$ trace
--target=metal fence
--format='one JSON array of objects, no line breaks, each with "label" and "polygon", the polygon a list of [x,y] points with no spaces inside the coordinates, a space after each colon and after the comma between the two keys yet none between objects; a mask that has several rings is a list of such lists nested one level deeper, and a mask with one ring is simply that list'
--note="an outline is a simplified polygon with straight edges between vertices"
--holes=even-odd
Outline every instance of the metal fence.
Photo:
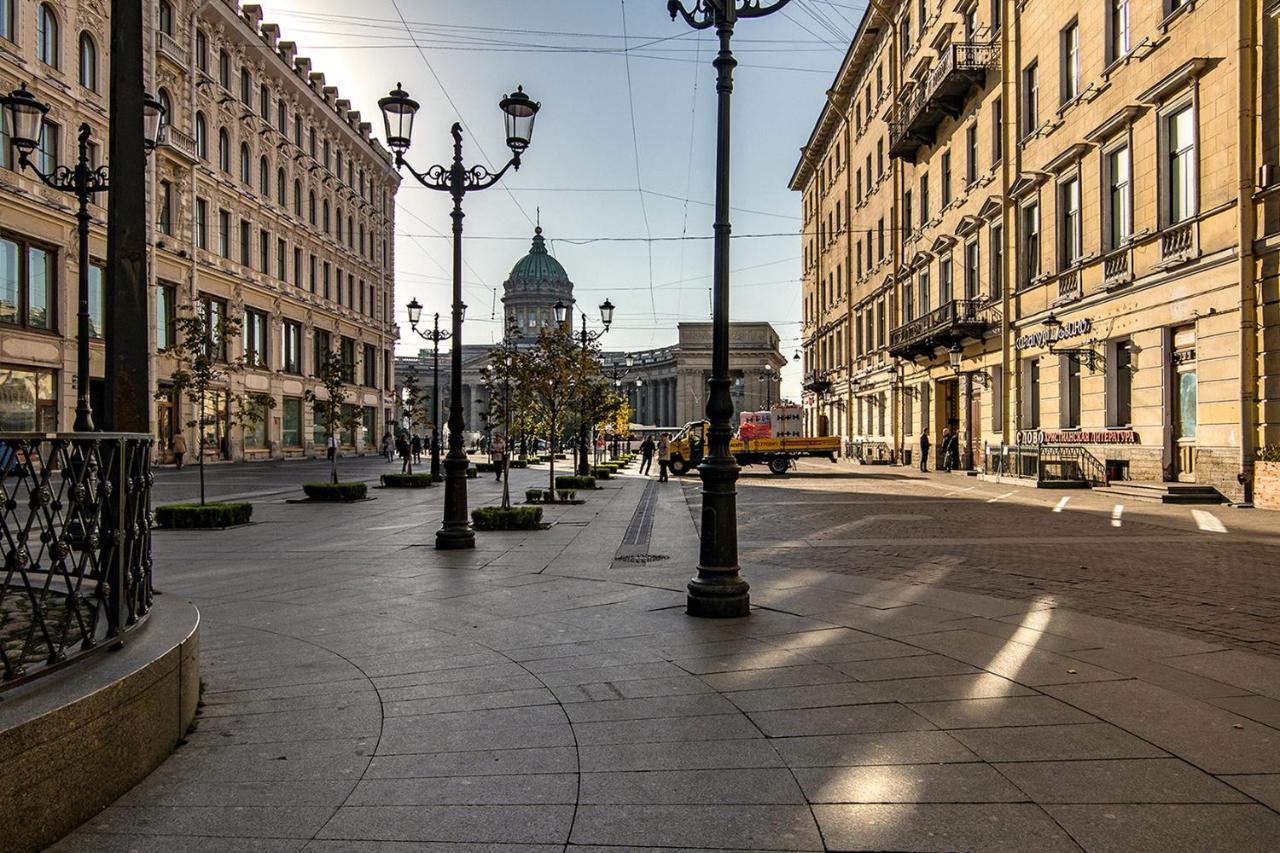
[{"label": "metal fence", "polygon": [[152,603],[150,460],[153,437],[146,434],[112,433],[0,433],[0,552],[3,556],[0,597],[0,689],[33,678],[111,642],[144,619]]},{"label": "metal fence", "polygon": [[1032,479],[1042,482],[1084,482],[1094,485],[1107,485],[1108,479],[1105,465],[1080,445],[988,445],[985,449],[985,473]]}]

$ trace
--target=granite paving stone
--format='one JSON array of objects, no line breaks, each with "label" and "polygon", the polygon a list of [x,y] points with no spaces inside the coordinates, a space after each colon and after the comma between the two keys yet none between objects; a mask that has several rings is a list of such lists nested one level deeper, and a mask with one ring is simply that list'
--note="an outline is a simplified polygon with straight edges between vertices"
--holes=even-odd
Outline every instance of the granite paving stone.
[{"label": "granite paving stone", "polygon": [[1045,725],[1096,722],[1095,718],[1058,700],[1045,696],[1016,696],[1005,697],[952,700],[909,704],[911,710],[932,722],[938,728],[947,729]]},{"label": "granite paving stone", "polygon": [[477,805],[347,806],[338,810],[316,837],[323,839],[374,840],[428,842],[490,842],[516,844],[545,844],[564,843],[573,820],[574,807],[565,805],[504,805]]},{"label": "granite paving stone", "polygon": [[579,803],[590,805],[629,804],[753,804],[768,805],[805,803],[805,799],[790,771],[779,769],[734,769],[659,771],[602,772],[582,773]]},{"label": "granite paving stone", "polygon": [[1050,805],[1043,808],[1090,853],[1121,853],[1125,851],[1157,851],[1194,850],[1198,853],[1233,853],[1274,850],[1280,834],[1280,814],[1261,805],[1214,804],[1147,804]]},{"label": "granite paving stone", "polygon": [[934,731],[918,731],[797,737],[774,739],[770,741],[789,767],[822,767],[890,764],[966,762],[975,760],[975,755],[964,745],[946,733]]},{"label": "granite paving stone", "polygon": [[760,712],[750,713],[750,719],[768,737],[783,737],[889,731],[917,731],[937,728],[931,722],[898,703],[885,703]]},{"label": "granite paving stone", "polygon": [[822,849],[822,840],[808,806],[802,805],[581,805],[575,818],[571,840],[574,844],[630,844],[646,847],[705,845],[707,838],[714,838],[719,846],[731,849],[813,850]]},{"label": "granite paving stone", "polygon": [[1036,805],[1007,803],[965,804],[910,803],[906,804],[859,804],[815,805],[813,809],[829,849],[848,851],[940,851],[963,850],[1003,851],[1022,853],[1028,851],[1079,851],[1077,844]]},{"label": "granite paving stone", "polygon": [[1111,760],[1078,760],[995,764],[996,768],[1036,802],[1045,803],[1188,803],[1247,802],[1245,798],[1228,785],[1178,759],[1115,759]]},{"label": "granite paving stone", "polygon": [[1280,774],[1258,774],[1256,775],[1230,775],[1219,777],[1225,782],[1233,786],[1259,802],[1280,813]]},{"label": "granite paving stone", "polygon": [[1154,746],[1108,723],[1098,723],[966,729],[952,729],[949,734],[985,760],[991,762],[1165,757],[1166,753]]},{"label": "granite paving stone", "polygon": [[810,803],[903,803],[1024,802],[1030,798],[993,767],[982,763],[953,763],[949,764],[891,764],[870,766],[802,767],[792,771]]}]

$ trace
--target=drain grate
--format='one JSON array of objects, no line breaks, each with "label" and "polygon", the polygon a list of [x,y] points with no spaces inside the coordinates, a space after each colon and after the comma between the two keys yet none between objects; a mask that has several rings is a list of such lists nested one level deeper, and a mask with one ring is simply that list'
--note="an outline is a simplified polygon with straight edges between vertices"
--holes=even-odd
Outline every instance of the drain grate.
[{"label": "drain grate", "polygon": [[645,564],[669,559],[669,555],[645,554],[629,554],[616,557],[616,561],[626,562],[640,564]]}]

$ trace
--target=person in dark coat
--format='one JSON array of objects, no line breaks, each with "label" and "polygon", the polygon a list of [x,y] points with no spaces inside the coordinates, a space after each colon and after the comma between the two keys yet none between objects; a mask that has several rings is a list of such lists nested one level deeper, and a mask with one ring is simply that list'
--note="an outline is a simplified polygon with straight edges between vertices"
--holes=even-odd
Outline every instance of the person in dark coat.
[{"label": "person in dark coat", "polygon": [[642,461],[640,468],[640,473],[647,476],[650,472],[656,446],[651,436],[646,436],[640,446]]},{"label": "person in dark coat", "polygon": [[931,446],[929,435],[929,431],[926,426],[922,431],[919,439],[920,449],[919,471],[923,472],[928,472],[928,456]]}]

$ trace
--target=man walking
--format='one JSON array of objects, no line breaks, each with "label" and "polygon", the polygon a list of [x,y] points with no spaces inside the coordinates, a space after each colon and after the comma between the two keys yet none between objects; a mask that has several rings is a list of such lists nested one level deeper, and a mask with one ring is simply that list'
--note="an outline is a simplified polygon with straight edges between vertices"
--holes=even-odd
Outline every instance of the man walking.
[{"label": "man walking", "polygon": [[172,447],[175,459],[176,469],[181,470],[184,464],[184,458],[187,451],[187,443],[183,432],[177,432],[174,437]]},{"label": "man walking", "polygon": [[928,427],[922,429],[919,441],[920,447],[920,452],[919,471],[928,473],[928,456],[931,446]]},{"label": "man walking", "polygon": [[670,459],[670,439],[669,434],[663,433],[660,438],[657,446],[657,450],[659,465],[659,478],[658,482],[667,482]]},{"label": "man walking", "polygon": [[402,469],[401,473],[409,473],[411,465],[411,446],[405,433],[400,433],[396,435],[395,444],[396,451],[402,461]]},{"label": "man walking", "polygon": [[655,450],[655,445],[651,436],[646,436],[640,446],[642,460],[640,468],[640,474],[647,476],[650,472],[652,462]]},{"label": "man walking", "polygon": [[416,434],[412,436],[411,445],[411,450],[415,464],[421,462],[421,454],[423,447],[423,443],[420,436]]},{"label": "man walking", "polygon": [[951,473],[952,467],[952,449],[954,438],[949,428],[944,428],[942,443],[941,448],[943,466],[946,473]]},{"label": "man walking", "polygon": [[490,443],[490,456],[496,472],[496,480],[501,481],[503,477],[504,462],[507,450],[506,440],[502,434],[498,433],[494,437]]}]

